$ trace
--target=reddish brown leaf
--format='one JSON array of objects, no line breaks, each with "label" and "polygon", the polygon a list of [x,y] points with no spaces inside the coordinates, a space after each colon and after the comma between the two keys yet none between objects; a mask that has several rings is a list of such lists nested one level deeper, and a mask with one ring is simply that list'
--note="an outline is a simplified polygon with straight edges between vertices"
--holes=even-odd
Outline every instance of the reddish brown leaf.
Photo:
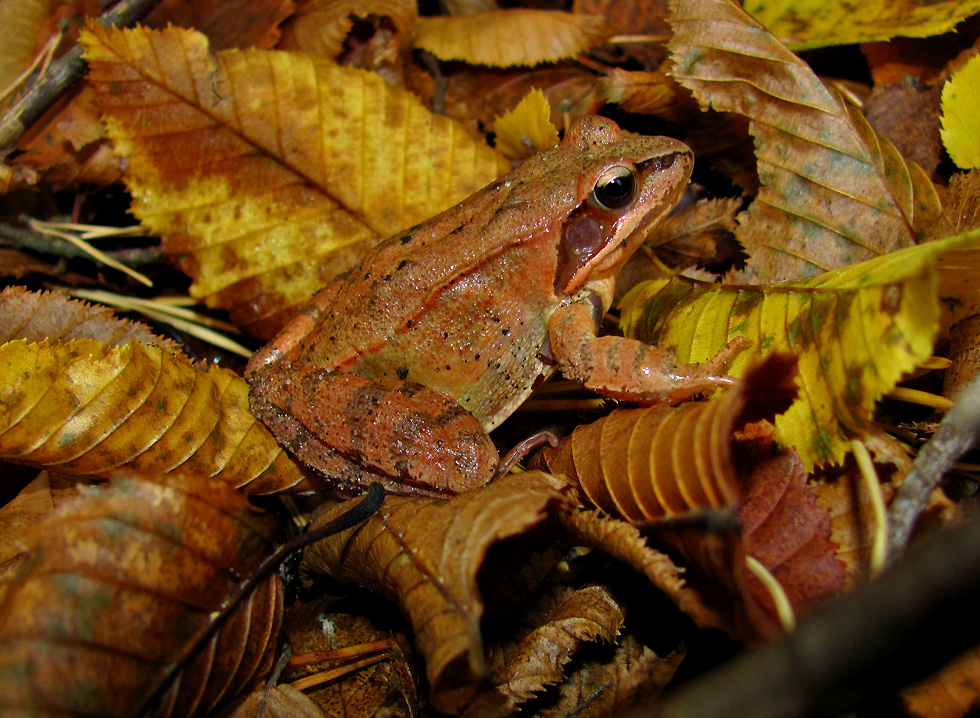
[{"label": "reddish brown leaf", "polygon": [[198,653],[189,653],[227,600],[273,549],[275,523],[224,482],[169,477],[167,483],[130,479],[88,494],[38,525],[27,538],[31,557],[20,566],[0,609],[0,712],[10,714],[30,710],[32,715],[128,715],[146,700],[151,686],[175,663],[181,670],[180,678],[157,703],[164,715],[187,716],[208,711],[262,676],[270,668],[282,607],[281,583],[277,574],[260,584]]}]

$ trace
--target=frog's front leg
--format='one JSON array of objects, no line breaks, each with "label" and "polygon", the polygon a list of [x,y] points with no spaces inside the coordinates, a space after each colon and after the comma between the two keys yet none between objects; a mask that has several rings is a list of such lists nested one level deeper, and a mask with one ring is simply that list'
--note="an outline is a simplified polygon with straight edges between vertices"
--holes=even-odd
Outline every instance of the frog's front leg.
[{"label": "frog's front leg", "polygon": [[391,378],[373,379],[301,365],[279,367],[276,373],[256,377],[249,390],[252,410],[272,431],[277,439],[310,465],[341,484],[365,486],[377,479],[392,493],[437,496],[445,496],[481,486],[491,480],[498,463],[498,452],[480,422],[450,397],[426,386]]},{"label": "frog's front leg", "polygon": [[735,355],[750,344],[749,340],[740,337],[732,340],[709,361],[701,364],[683,364],[669,351],[632,339],[616,336],[596,337],[596,328],[601,318],[601,303],[596,295],[590,295],[588,300],[573,302],[557,309],[550,320],[549,335],[551,350],[564,376],[606,396],[623,400],[649,402],[675,402],[697,393],[733,383],[733,379],[723,374],[723,369]]}]

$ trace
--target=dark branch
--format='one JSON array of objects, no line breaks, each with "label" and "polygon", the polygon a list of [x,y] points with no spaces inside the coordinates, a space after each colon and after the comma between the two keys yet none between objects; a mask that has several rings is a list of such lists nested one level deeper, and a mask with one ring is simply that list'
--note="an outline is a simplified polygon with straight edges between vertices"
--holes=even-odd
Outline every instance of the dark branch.
[{"label": "dark branch", "polygon": [[[23,135],[82,75],[86,66],[82,58],[82,48],[76,44],[71,50],[50,65],[44,75],[37,79],[29,91],[0,117],[0,157],[6,157]],[[126,27],[144,17],[158,5],[161,0],[123,0],[97,19],[102,25]]]},{"label": "dark branch", "polygon": [[827,604],[803,621],[796,631],[771,644],[749,652],[667,696],[660,705],[631,713],[631,718],[643,716],[717,718],[770,718],[839,715],[862,701],[878,699],[876,706],[886,705],[899,688],[926,677],[967,648],[980,643],[980,623],[973,619],[980,597],[980,516],[936,532],[911,548],[905,560],[884,572],[879,578]]}]

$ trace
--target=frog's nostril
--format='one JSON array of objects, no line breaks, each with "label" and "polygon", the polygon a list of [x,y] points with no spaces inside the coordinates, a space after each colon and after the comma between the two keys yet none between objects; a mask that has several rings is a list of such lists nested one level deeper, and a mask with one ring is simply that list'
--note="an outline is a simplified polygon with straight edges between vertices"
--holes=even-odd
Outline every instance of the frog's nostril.
[{"label": "frog's nostril", "polygon": [[677,153],[672,153],[661,158],[660,165],[660,169],[665,169],[670,168],[673,164],[675,160]]}]

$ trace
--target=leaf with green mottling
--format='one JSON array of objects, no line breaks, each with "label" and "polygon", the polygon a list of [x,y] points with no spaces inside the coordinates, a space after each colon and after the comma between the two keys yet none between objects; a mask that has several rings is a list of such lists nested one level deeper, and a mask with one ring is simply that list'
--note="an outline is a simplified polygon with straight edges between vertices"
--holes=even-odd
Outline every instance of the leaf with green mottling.
[{"label": "leaf with green mottling", "polygon": [[748,210],[740,215],[736,236],[750,254],[749,266],[751,282],[764,282],[813,275],[914,245],[940,214],[937,192],[921,168],[903,158],[892,144],[874,132],[856,107],[849,105],[835,89],[824,84],[807,65],[730,0],[671,0],[673,76],[704,105],[750,118],[749,132],[755,137],[760,190]]},{"label": "leaf with green mottling", "polygon": [[[177,476],[164,480],[126,479],[88,493],[38,524],[27,537],[28,557],[20,564],[0,605],[0,714],[7,716],[134,716],[159,679],[166,693],[150,704],[164,715],[185,716],[202,715],[262,677],[272,667],[282,609],[281,577],[272,575],[244,597],[213,637],[199,643],[225,605],[274,549],[278,524],[225,482]],[[179,678],[167,686],[162,678],[176,665]]]},{"label": "leaf with green mottling", "polygon": [[782,40],[796,49],[802,49],[833,45],[866,43],[887,40],[897,37],[926,37],[952,31],[957,23],[980,11],[980,0],[933,0],[929,2],[910,0],[863,0],[859,3],[842,0],[746,0],[742,7]]},{"label": "leaf with green mottling", "polygon": [[682,363],[705,362],[735,336],[747,337],[754,343],[733,361],[729,374],[741,377],[753,360],[778,351],[798,354],[800,396],[787,412],[776,418],[777,437],[782,444],[796,448],[807,466],[838,462],[847,454],[847,441],[860,435],[878,399],[930,355],[939,329],[975,312],[980,302],[980,290],[975,279],[980,269],[980,229],[903,250],[816,277],[766,286],[718,285],[677,276],[641,283],[623,299],[622,322],[625,334],[675,351]]}]

